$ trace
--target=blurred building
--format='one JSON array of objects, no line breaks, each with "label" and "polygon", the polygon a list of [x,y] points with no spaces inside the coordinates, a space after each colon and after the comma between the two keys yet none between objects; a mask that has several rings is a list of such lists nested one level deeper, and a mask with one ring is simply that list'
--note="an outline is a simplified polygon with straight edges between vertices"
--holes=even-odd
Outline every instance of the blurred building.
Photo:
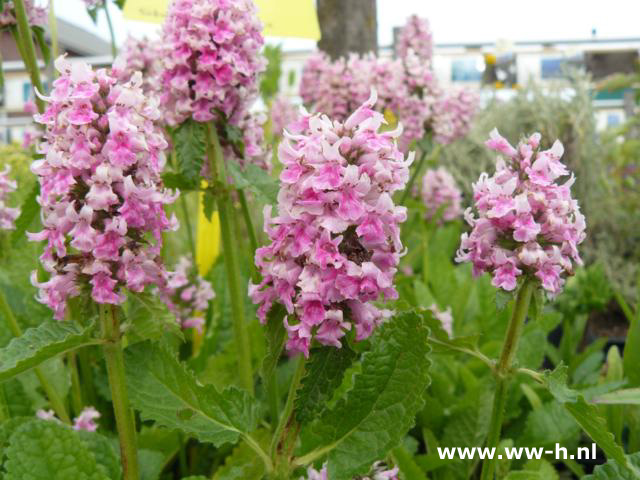
[{"label": "blurred building", "polygon": [[[637,68],[640,48],[640,38],[604,39],[593,38],[581,40],[506,42],[471,44],[436,44],[434,51],[434,67],[437,77],[444,87],[459,86],[481,90],[482,97],[495,96],[507,99],[522,85],[534,81],[544,85],[562,79],[570,68],[581,69],[589,73],[594,82],[614,73],[628,73]],[[629,107],[630,95],[624,90],[610,92],[595,92],[594,101],[599,129],[617,125],[624,122]],[[312,51],[290,51],[283,53],[283,72],[281,89],[293,95],[297,94],[303,66]],[[389,58],[394,50],[390,47],[380,49],[380,56]],[[288,83],[293,71],[296,81]]]},{"label": "blurred building", "polygon": [[[6,143],[14,141],[21,141],[24,132],[32,123],[32,116],[25,112],[25,104],[35,96],[30,80],[11,34],[3,31],[0,35],[0,51],[2,55],[2,66],[5,78],[4,87],[0,93],[0,143]],[[62,19],[58,18],[58,38],[60,52],[66,52],[69,57],[82,57],[84,61],[96,65],[108,65],[112,62],[110,44],[98,36]],[[47,84],[52,72],[50,66],[46,68],[43,61],[39,60],[43,82]]]}]

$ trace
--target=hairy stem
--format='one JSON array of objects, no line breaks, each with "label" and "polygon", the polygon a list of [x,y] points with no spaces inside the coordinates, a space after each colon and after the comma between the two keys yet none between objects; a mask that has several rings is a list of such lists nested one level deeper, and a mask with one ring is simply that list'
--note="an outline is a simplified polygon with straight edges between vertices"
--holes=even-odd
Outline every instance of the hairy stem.
[{"label": "hairy stem", "polygon": [[123,470],[123,480],[140,480],[137,452],[135,421],[134,415],[129,403],[125,375],[124,359],[121,341],[119,320],[115,306],[102,304],[99,306],[101,327],[104,340],[103,350],[106,362],[114,412],[120,445],[121,459]]},{"label": "hairy stem", "polygon": [[[14,9],[16,17],[18,34],[16,40],[19,43],[18,48],[22,56],[27,70],[30,76],[32,85],[41,93],[45,93],[42,86],[39,67],[37,61],[36,52],[27,17],[24,0],[14,0]],[[39,112],[43,114],[45,107],[45,102],[36,95],[35,100]]]},{"label": "hairy stem", "polygon": [[[285,439],[285,431],[293,419],[294,409],[294,404],[298,388],[300,387],[301,381],[304,375],[306,359],[303,355],[299,355],[297,366],[292,379],[283,412],[278,423],[275,431],[273,435],[270,450],[271,457],[274,461],[277,471],[283,471],[278,469],[279,463],[279,448]],[[283,468],[288,471],[289,464],[289,459],[285,457]]]},{"label": "hairy stem", "polygon": [[109,1],[105,0],[103,5],[105,13],[110,34],[111,44],[111,49],[113,58],[115,59],[117,55],[117,49],[114,30],[111,17],[108,8],[108,2]]},{"label": "hairy stem", "polygon": [[[49,401],[52,408],[60,420],[68,424],[72,423],[68,414],[63,400],[39,367],[35,367],[34,372]],[[2,291],[0,289],[0,313],[4,317],[11,332],[14,337],[21,337],[22,331]]]},{"label": "hairy stem", "polygon": [[[499,360],[495,371],[496,377],[496,388],[486,447],[490,449],[497,447],[499,443],[505,406],[507,398],[507,392],[508,384],[512,374],[511,369],[512,360],[516,353],[519,339],[522,333],[531,298],[535,287],[535,282],[527,277],[518,292],[514,308],[507,330]],[[481,480],[493,480],[495,467],[495,459],[488,459],[483,462]]]},{"label": "hairy stem", "polygon": [[243,216],[246,225],[252,257],[250,262],[251,274],[254,281],[258,281],[258,275],[253,258],[258,247],[258,240],[249,209],[245,193],[243,189],[238,189],[237,192]]},{"label": "hairy stem", "polygon": [[[238,355],[239,373],[241,384],[249,393],[253,395],[254,387],[251,359],[251,353],[244,308],[244,297],[241,285],[239,254],[233,233],[233,215],[231,201],[227,188],[218,195],[217,200],[224,260],[227,276],[232,309],[234,337]],[[211,123],[207,123],[206,133],[207,153],[213,180],[219,179],[223,186],[227,187],[227,178],[223,155],[215,126]]]}]

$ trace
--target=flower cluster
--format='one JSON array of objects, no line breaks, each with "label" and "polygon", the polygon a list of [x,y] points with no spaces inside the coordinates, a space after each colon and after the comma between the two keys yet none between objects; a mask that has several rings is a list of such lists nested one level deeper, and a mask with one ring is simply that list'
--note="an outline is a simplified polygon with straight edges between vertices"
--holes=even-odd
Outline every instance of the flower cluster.
[{"label": "flower cluster", "polygon": [[430,62],[433,55],[433,38],[428,20],[421,18],[414,14],[409,17],[406,24],[399,30],[396,42],[396,55],[401,58],[406,57],[409,51],[413,51],[423,62]]},{"label": "flower cluster", "polygon": [[267,120],[266,114],[262,112],[241,112],[243,115],[235,115],[230,119],[230,123],[236,126],[242,134],[242,151],[238,150],[235,146],[225,138],[220,139],[225,153],[225,158],[234,158],[242,168],[248,163],[256,165],[267,171],[271,171],[271,149],[265,146],[264,133],[264,125]]},{"label": "flower cluster", "polygon": [[163,29],[162,69],[160,74],[161,100],[169,124],[176,125],[189,118],[203,123],[217,118],[220,112],[228,118],[241,118],[258,94],[258,74],[266,68],[266,60],[259,54],[264,42],[255,6],[251,0],[174,0],[170,5]]},{"label": "flower cluster", "polygon": [[463,89],[455,89],[452,91],[448,92],[437,100],[433,106],[433,128],[435,140],[439,143],[444,145],[449,144],[465,135],[469,132],[472,120],[478,108],[479,98],[477,94],[469,90]]},{"label": "flower cluster", "polygon": [[162,52],[160,43],[152,41],[146,38],[138,39],[130,36],[126,40],[121,48],[119,53],[113,63],[112,71],[112,75],[116,76],[119,82],[125,82],[129,81],[135,72],[141,72],[143,80],[142,86],[144,91],[159,94],[160,89],[158,75],[160,71]]},{"label": "flower cluster", "polygon": [[256,264],[262,272],[263,280],[259,285],[250,285],[249,292],[253,302],[261,304],[257,314],[263,323],[274,301],[282,302],[289,315],[284,321],[288,334],[287,350],[308,354],[312,338],[324,345],[341,346],[341,338],[354,327],[357,341],[366,338],[391,312],[379,309],[371,303],[381,297],[392,299],[397,297],[393,279],[400,257],[404,252],[399,233],[399,224],[406,220],[406,208],[393,205],[392,192],[403,189],[408,179],[408,167],[413,159],[412,155],[405,159],[394,142],[401,130],[377,133],[384,120],[383,115],[372,110],[377,98],[373,96],[343,123],[321,115],[305,116],[292,126],[292,133],[287,132],[279,148],[279,157],[284,166],[280,179],[282,184],[278,199],[278,217],[271,218],[269,205],[265,210],[265,230],[271,240],[271,244],[256,251]]},{"label": "flower cluster", "polygon": [[[90,406],[84,408],[82,412],[74,419],[73,429],[78,431],[83,430],[83,431],[94,432],[97,430],[98,426],[94,421],[101,417],[101,415],[94,407]],[[37,417],[43,420],[53,420],[58,421],[53,410],[42,410],[42,409],[36,412]]]},{"label": "flower cluster", "polygon": [[8,207],[6,204],[7,198],[10,193],[16,190],[17,186],[17,183],[9,178],[10,169],[10,165],[5,165],[4,170],[0,174],[0,230],[11,230],[15,228],[14,222],[18,217],[21,209]]},{"label": "flower cluster", "polygon": [[550,149],[542,151],[539,147],[541,136],[537,132],[521,142],[515,148],[494,129],[486,143],[487,147],[502,154],[506,159],[499,157],[494,175],[490,177],[484,172],[473,186],[475,206],[478,216],[474,216],[469,208],[465,213],[465,218],[472,228],[471,233],[462,235],[457,261],[472,261],[474,274],[488,271],[492,274],[494,286],[508,290],[515,289],[519,275],[535,275],[540,281],[543,288],[551,294],[559,293],[564,283],[564,276],[573,274],[572,262],[582,264],[577,247],[585,238],[585,219],[579,209],[578,202],[572,198],[570,189],[575,180],[573,175],[561,185],[557,180],[570,174],[560,159],[565,149],[557,139]]},{"label": "flower cluster", "polygon": [[440,168],[427,170],[423,178],[422,194],[422,198],[426,208],[426,215],[427,219],[431,219],[437,216],[440,221],[451,221],[459,217],[462,213],[461,206],[461,202],[462,196],[452,175],[443,167],[438,167]]},{"label": "flower cluster", "polygon": [[186,257],[180,257],[174,272],[168,272],[166,285],[162,286],[159,291],[161,298],[176,317],[182,328],[195,328],[200,331],[205,321],[201,314],[208,309],[208,302],[216,296],[210,283],[198,275],[191,260]]},{"label": "flower cluster", "polygon": [[129,83],[119,84],[104,68],[95,72],[85,63],[71,63],[61,56],[54,62],[61,76],[54,81],[51,97],[43,97],[49,104],[43,114],[33,117],[46,128],[39,150],[43,158],[33,162],[31,169],[39,178],[43,231],[29,235],[31,240],[48,241],[40,261],[51,278],[40,284],[34,271],[31,282],[40,289],[39,300],[54,310],[56,320],[64,318],[66,298],[78,295],[81,287],[90,285],[92,299],[99,303],[117,304],[125,300],[119,288],[125,286],[136,293],[142,291],[147,284],[162,284],[166,273],[159,259],[163,232],[178,228],[177,220],[166,216],[163,206],[174,201],[176,197],[162,188],[160,174],[166,162],[164,151],[167,145],[161,130],[156,124],[160,117],[156,99],[144,96],[139,72]]},{"label": "flower cluster", "polygon": [[[375,462],[371,471],[367,476],[357,478],[361,480],[399,480],[399,471],[398,467],[390,469],[381,462]],[[301,477],[300,480],[328,480],[328,473],[326,463],[319,472],[311,466],[307,468],[307,477]]]},{"label": "flower cluster", "polygon": [[[33,26],[44,27],[47,25],[48,19],[48,7],[40,7],[35,5],[35,0],[24,0],[24,4],[29,25]],[[6,0],[0,10],[0,28],[16,25],[17,21],[15,15],[13,1],[11,0]]]},{"label": "flower cluster", "polygon": [[284,129],[298,118],[298,109],[290,100],[287,96],[280,94],[274,98],[271,104],[270,112],[271,130],[274,137],[281,137]]}]

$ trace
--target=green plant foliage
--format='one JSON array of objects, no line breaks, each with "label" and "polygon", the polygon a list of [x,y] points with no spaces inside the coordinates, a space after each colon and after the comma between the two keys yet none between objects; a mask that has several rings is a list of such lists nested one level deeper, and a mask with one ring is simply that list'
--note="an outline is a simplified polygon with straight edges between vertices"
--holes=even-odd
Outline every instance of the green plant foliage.
[{"label": "green plant foliage", "polygon": [[175,147],[179,172],[182,178],[183,185],[189,185],[192,189],[198,186],[201,176],[201,172],[204,160],[206,155],[205,150],[205,128],[203,123],[197,122],[192,120],[188,120],[179,126],[174,135]]},{"label": "green plant foliage", "polygon": [[220,393],[212,386],[202,386],[197,383],[194,377],[172,354],[160,347],[149,342],[143,342],[127,349],[125,359],[127,367],[127,380],[132,404],[140,411],[143,418],[155,421],[158,425],[173,429],[178,429],[204,442],[210,442],[217,445],[236,441],[256,428],[257,417],[256,403],[245,392],[232,387]]},{"label": "green plant foliage", "polygon": [[272,205],[276,205],[279,188],[278,182],[266,173],[263,169],[256,165],[252,164],[248,164],[241,168],[236,162],[228,162],[227,166],[229,172],[233,178],[236,186],[241,189],[248,189],[263,203]]},{"label": "green plant foliage", "polygon": [[[261,480],[265,473],[265,467],[263,462],[245,442],[242,442],[235,447],[230,455],[226,458],[223,466],[215,472],[212,480]],[[268,448],[268,433],[264,431],[259,431],[256,436],[258,441],[266,451]]]},{"label": "green plant foliage", "polygon": [[329,477],[337,480],[350,478],[355,475],[366,473],[373,462],[383,456],[398,443],[414,421],[414,415],[423,406],[422,393],[429,383],[429,367],[427,339],[428,331],[423,325],[419,316],[413,313],[403,313],[381,327],[372,341],[371,349],[362,356],[362,371],[354,376],[353,387],[337,404],[333,409],[325,411],[321,416],[301,431],[302,444],[299,454],[312,457],[327,456]]},{"label": "green plant foliage", "polygon": [[[592,475],[585,476],[582,480],[635,480],[639,478],[637,474],[635,475],[624,468],[615,460],[610,460],[603,465],[596,466]],[[640,471],[640,452],[626,456],[626,461],[638,471]]]},{"label": "green plant foliage", "polygon": [[69,428],[54,421],[44,421],[35,419],[24,423],[15,430],[11,436],[6,452],[7,459],[4,464],[4,480],[24,480],[28,478],[35,480],[67,480],[71,479],[104,480],[110,480],[104,469],[99,466],[94,455],[75,432]]},{"label": "green plant foliage", "polygon": [[84,327],[74,323],[49,321],[44,323],[37,327],[28,329],[22,336],[15,338],[4,348],[0,350],[0,381],[8,379],[41,364],[45,361],[63,353],[84,346],[91,345],[98,342],[92,336],[94,324],[92,323]]}]

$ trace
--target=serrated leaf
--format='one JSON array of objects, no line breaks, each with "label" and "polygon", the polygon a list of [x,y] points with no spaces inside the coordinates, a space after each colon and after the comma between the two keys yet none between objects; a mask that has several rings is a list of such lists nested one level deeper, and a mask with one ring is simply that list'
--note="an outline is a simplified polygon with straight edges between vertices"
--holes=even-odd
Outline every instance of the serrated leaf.
[{"label": "serrated leaf", "polygon": [[202,198],[203,206],[203,212],[207,220],[211,221],[213,213],[215,209],[215,199],[214,195],[210,192],[205,192]]},{"label": "serrated leaf", "polygon": [[231,387],[220,394],[212,385],[203,386],[199,385],[193,375],[171,354],[160,347],[149,342],[144,342],[128,348],[125,352],[125,359],[127,379],[132,405],[139,410],[144,419],[153,420],[161,426],[182,431],[204,442],[210,442],[217,446],[230,442],[234,443],[241,437],[254,429],[257,422],[257,404],[245,392]]},{"label": "serrated leaf", "polygon": [[310,352],[310,359],[307,363],[305,376],[302,380],[301,388],[297,391],[296,406],[296,417],[299,423],[305,424],[310,422],[324,410],[335,389],[341,384],[344,373],[353,362],[357,355],[348,346],[343,345],[340,349],[330,346],[326,346],[314,349]]},{"label": "serrated leaf", "polygon": [[175,148],[179,171],[185,181],[190,182],[194,187],[198,186],[205,155],[205,128],[203,123],[188,120],[180,125],[177,129],[174,136]]},{"label": "serrated leaf", "polygon": [[9,445],[6,450],[7,459],[4,465],[6,473],[3,480],[65,480],[74,479],[97,480],[110,480],[98,466],[94,455],[88,450],[75,431],[57,422],[34,419],[17,428],[11,437]]},{"label": "serrated leaf", "polygon": [[112,442],[102,435],[96,432],[91,432],[80,430],[76,432],[80,439],[93,454],[96,460],[97,465],[110,480],[119,480],[122,475],[122,469],[119,455],[114,448]]},{"label": "serrated leaf", "polygon": [[72,322],[63,322],[47,321],[37,327],[26,330],[22,336],[12,339],[6,347],[0,350],[0,381],[3,381],[37,366],[45,361],[58,355],[81,347],[95,344],[99,342],[91,336],[94,324],[92,323],[84,327]]},{"label": "serrated leaf", "polygon": [[[213,476],[213,480],[261,480],[265,473],[265,467],[263,462],[245,442],[241,442],[225,460],[224,465],[217,470]],[[257,436],[258,443],[266,450],[268,449],[269,439],[268,431],[260,431]]]},{"label": "serrated leaf", "polygon": [[25,233],[37,216],[41,206],[37,202],[37,197],[40,192],[40,188],[39,183],[35,183],[30,193],[24,200],[20,208],[20,214],[15,222],[15,228],[11,234],[11,242],[13,247],[25,241]]},{"label": "serrated leaf", "polygon": [[267,347],[267,351],[262,363],[262,376],[265,381],[271,377],[276,367],[281,354],[284,348],[286,337],[286,331],[283,322],[286,311],[280,304],[275,304],[268,313],[266,325],[265,335]]},{"label": "serrated leaf", "polygon": [[640,388],[634,388],[630,389],[622,389],[611,392],[592,398],[592,403],[615,405],[640,405]]},{"label": "serrated leaf", "polygon": [[334,408],[325,412],[320,418],[303,428],[300,454],[308,457],[299,459],[303,464],[326,455],[328,460],[328,477],[337,480],[348,479],[356,475],[366,473],[373,462],[385,456],[388,451],[397,446],[414,421],[415,415],[424,405],[423,393],[429,383],[428,330],[416,313],[405,313],[391,319],[379,328],[371,342],[371,349],[363,354],[360,373],[354,375],[353,386]]},{"label": "serrated leaf", "polygon": [[247,189],[254,193],[259,200],[264,203],[274,205],[277,203],[277,197],[279,189],[279,183],[264,170],[258,166],[253,164],[248,164],[242,169],[237,162],[229,161],[227,167],[229,172],[233,178],[236,187],[242,189]]},{"label": "serrated leaf", "polygon": [[[583,477],[582,480],[636,480],[640,477],[631,473],[627,469],[623,468],[614,460],[609,460],[604,464],[596,466],[592,474]],[[628,464],[633,467],[636,471],[640,471],[640,452],[637,452],[626,457]]]},{"label": "serrated leaf", "polygon": [[181,173],[170,172],[162,173],[162,178],[164,186],[170,189],[178,189],[182,191],[186,191],[193,190],[197,188],[197,184],[190,180],[186,180]]},{"label": "serrated leaf", "polygon": [[174,315],[168,309],[164,303],[159,300],[157,296],[147,292],[129,294],[127,301],[124,308],[126,322],[132,327],[127,331],[127,338],[130,344],[146,340],[158,340],[164,337],[168,333],[184,341],[184,335]]},{"label": "serrated leaf", "polygon": [[543,404],[540,408],[533,410],[528,414],[524,430],[518,439],[518,446],[545,447],[553,448],[557,442],[565,447],[571,443],[575,444],[580,433],[580,427],[573,418],[562,405],[555,401],[551,401]]},{"label": "serrated leaf", "polygon": [[568,367],[565,365],[560,365],[554,370],[545,372],[544,377],[545,385],[554,398],[561,403],[572,402],[576,401],[579,393],[568,387],[567,383],[568,375]]}]

